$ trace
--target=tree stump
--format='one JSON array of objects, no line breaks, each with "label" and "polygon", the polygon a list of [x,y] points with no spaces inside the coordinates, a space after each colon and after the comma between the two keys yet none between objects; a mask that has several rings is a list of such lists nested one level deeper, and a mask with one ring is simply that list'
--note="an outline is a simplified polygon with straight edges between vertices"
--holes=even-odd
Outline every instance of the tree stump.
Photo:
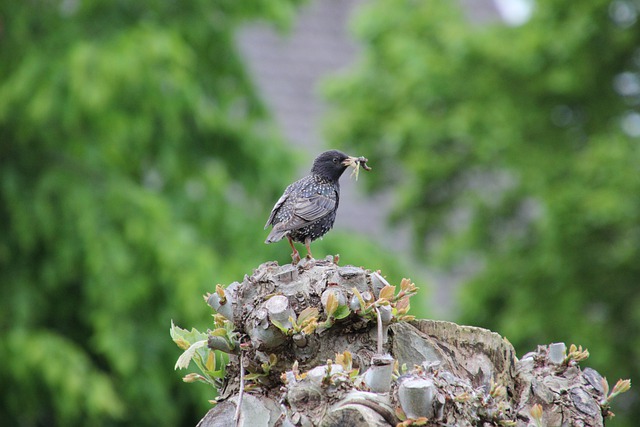
[{"label": "tree stump", "polygon": [[[607,382],[592,368],[581,369],[577,363],[589,354],[572,346],[569,352],[563,343],[542,346],[518,359],[511,344],[498,334],[485,329],[434,320],[412,320],[406,314],[409,298],[416,290],[405,279],[400,287],[391,287],[380,274],[357,267],[337,265],[333,256],[322,260],[303,260],[297,265],[280,266],[274,262],[263,263],[249,276],[208,297],[209,304],[226,317],[238,334],[238,345],[231,350],[209,334],[209,348],[231,353],[219,394],[219,402],[199,423],[200,427],[228,426],[238,415],[238,425],[250,427],[293,426],[322,426],[326,427],[419,425],[494,426],[530,426],[543,425],[602,426],[608,413]],[[241,357],[245,388],[239,412]]]}]

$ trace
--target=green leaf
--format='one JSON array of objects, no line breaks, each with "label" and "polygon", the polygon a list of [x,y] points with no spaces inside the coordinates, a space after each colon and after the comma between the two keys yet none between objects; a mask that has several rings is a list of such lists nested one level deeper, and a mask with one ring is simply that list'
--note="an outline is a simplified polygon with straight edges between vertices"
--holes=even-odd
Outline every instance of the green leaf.
[{"label": "green leaf", "polygon": [[211,372],[215,370],[216,366],[215,361],[216,363],[216,357],[214,351],[209,351],[205,365],[206,370],[210,372]]},{"label": "green leaf", "polygon": [[245,380],[247,380],[251,381],[266,376],[262,373],[251,373],[244,376]]},{"label": "green leaf", "polygon": [[319,312],[317,308],[315,307],[308,307],[303,310],[302,310],[298,316],[298,320],[297,321],[298,325],[302,325],[307,321],[315,318],[316,320],[319,316]]},{"label": "green leaf", "polygon": [[190,331],[181,328],[177,326],[171,321],[170,335],[174,342],[182,349],[187,349],[194,343],[206,339],[207,335],[198,331],[194,328]]},{"label": "green leaf", "polygon": [[351,313],[348,306],[344,305],[342,305],[337,308],[333,315],[334,318],[338,320],[347,317]]},{"label": "green leaf", "polygon": [[174,368],[175,370],[179,369],[183,369],[188,367],[192,359],[196,353],[196,350],[207,346],[207,340],[203,340],[194,343],[186,350],[182,354],[178,359],[176,363]]},{"label": "green leaf", "polygon": [[285,327],[282,323],[275,319],[270,319],[271,323],[279,329],[283,334],[288,335],[289,333],[289,329]]},{"label": "green leaf", "polygon": [[213,336],[223,337],[227,337],[228,333],[228,330],[224,328],[219,328],[212,330],[208,333]]},{"label": "green leaf", "polygon": [[379,295],[379,299],[381,299],[389,301],[393,300],[393,299],[395,295],[395,286],[385,285],[380,291]]},{"label": "green leaf", "polygon": [[338,307],[339,302],[334,292],[329,292],[327,298],[326,304],[325,306],[327,317],[333,317]]}]

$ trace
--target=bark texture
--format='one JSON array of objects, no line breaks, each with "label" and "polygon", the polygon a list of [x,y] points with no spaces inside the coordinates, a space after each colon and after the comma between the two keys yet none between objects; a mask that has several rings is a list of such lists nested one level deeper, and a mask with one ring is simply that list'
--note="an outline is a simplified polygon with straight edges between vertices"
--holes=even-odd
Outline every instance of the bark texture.
[{"label": "bark texture", "polygon": [[[504,425],[527,426],[543,425],[602,426],[608,412],[602,378],[594,369],[578,367],[579,352],[569,353],[563,343],[543,346],[519,359],[510,343],[499,335],[486,329],[433,320],[403,321],[400,298],[390,298],[385,279],[378,273],[351,266],[338,266],[332,256],[322,260],[303,260],[297,265],[280,266],[274,262],[262,264],[249,276],[228,286],[223,301],[210,301],[210,305],[231,320],[243,337],[242,351],[231,357],[218,403],[198,424],[202,427],[227,426],[233,423],[239,393],[241,356],[246,373],[254,373],[242,398],[239,425],[248,427],[295,426],[377,426],[416,425],[497,426]],[[303,321],[313,308],[317,309],[317,325],[302,332],[298,320]],[[217,349],[215,339],[210,339],[209,346]],[[343,356],[345,351],[350,353],[353,362]]]}]

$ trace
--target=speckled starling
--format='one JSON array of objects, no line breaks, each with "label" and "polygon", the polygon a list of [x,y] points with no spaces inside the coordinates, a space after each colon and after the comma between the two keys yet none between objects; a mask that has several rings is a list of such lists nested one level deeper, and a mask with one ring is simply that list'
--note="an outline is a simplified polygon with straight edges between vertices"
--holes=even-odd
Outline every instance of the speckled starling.
[{"label": "speckled starling", "polygon": [[365,157],[352,157],[334,149],[321,154],[314,160],[311,174],[295,182],[287,187],[284,193],[276,203],[265,226],[265,230],[269,225],[274,226],[264,243],[270,243],[279,241],[286,236],[293,250],[292,257],[294,262],[298,262],[301,258],[293,243],[297,242],[304,243],[307,250],[307,258],[312,258],[310,243],[326,234],[333,227],[339,202],[339,196],[340,190],[339,179],[348,166],[356,168],[361,165],[368,170]]}]

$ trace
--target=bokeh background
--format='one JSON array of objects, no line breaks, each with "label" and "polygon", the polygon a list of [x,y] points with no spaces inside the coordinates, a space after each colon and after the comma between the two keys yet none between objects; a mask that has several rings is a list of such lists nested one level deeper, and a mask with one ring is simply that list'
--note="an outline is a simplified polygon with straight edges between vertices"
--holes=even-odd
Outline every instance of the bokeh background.
[{"label": "bokeh background", "polygon": [[[314,246],[314,254],[341,254],[342,263],[380,269],[392,283],[409,276],[423,289],[412,310],[415,315],[487,327],[509,338],[521,355],[541,344],[560,341],[586,346],[592,354],[586,362],[614,383],[619,378],[637,378],[640,368],[640,54],[639,2],[632,0],[508,0],[446,1],[428,0],[219,0],[215,1],[33,0],[0,2],[0,420],[10,426],[192,426],[207,410],[214,391],[206,385],[186,385],[172,368],[180,352],[168,335],[170,323],[207,330],[211,313],[200,295],[241,278],[265,260],[290,261],[287,243],[264,246],[263,222],[286,185],[306,172],[317,152],[332,147],[369,158],[374,170],[356,181],[343,177],[343,194],[335,230]],[[633,426],[640,417],[639,395],[634,388],[614,401],[612,426]]]}]

